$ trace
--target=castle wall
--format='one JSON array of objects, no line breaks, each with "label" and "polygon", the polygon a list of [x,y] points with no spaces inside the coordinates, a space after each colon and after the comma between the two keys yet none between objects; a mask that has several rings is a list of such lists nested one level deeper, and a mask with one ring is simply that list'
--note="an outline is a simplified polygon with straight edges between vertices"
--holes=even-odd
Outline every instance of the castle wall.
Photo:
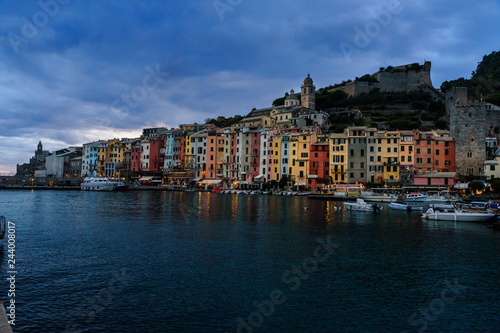
[{"label": "castle wall", "polygon": [[[372,75],[380,82],[378,83],[370,83],[365,81],[361,82],[356,81],[347,83],[343,86],[332,89],[332,91],[340,90],[345,92],[350,96],[358,96],[362,93],[370,93],[374,88],[379,88],[381,92],[408,92],[418,90],[423,87],[432,87],[430,72],[431,68],[431,62],[424,62],[423,68],[416,70],[408,69],[410,65],[406,65],[394,67],[392,71],[380,71]],[[428,91],[432,93],[435,98],[439,98],[434,91]]]}]

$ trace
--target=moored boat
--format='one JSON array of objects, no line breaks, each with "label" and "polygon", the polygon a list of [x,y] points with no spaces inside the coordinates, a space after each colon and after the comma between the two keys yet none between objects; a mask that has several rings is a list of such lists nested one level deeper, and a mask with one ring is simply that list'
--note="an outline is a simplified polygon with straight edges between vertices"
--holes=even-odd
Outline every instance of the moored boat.
[{"label": "moored boat", "polygon": [[81,184],[81,190],[90,191],[115,191],[118,185],[118,182],[110,180],[110,179],[103,177],[86,177],[82,183]]},{"label": "moored boat", "polygon": [[382,210],[382,207],[376,204],[377,203],[370,204],[366,203],[363,199],[358,198],[357,200],[356,198],[356,202],[344,202],[344,206],[345,206],[347,210],[360,211],[372,211],[374,212]]},{"label": "moored boat", "polygon": [[423,207],[421,206],[411,205],[396,203],[391,203],[387,206],[390,208],[394,210],[407,211],[407,212],[416,211],[422,211],[423,209]]},{"label": "moored boat", "polygon": [[422,202],[426,201],[427,197],[427,196],[421,193],[409,193],[404,196],[403,199],[404,202]]},{"label": "moored boat", "polygon": [[444,211],[434,210],[433,208],[429,208],[422,216],[421,218],[424,219],[439,221],[447,221],[470,222],[483,222],[493,218],[495,214],[487,212],[470,212],[457,209],[453,211]]}]

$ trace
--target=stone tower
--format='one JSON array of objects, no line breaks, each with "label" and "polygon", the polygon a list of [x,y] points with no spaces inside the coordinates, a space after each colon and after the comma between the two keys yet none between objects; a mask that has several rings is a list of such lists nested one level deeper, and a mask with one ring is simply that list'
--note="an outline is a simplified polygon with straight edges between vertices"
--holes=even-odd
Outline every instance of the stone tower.
[{"label": "stone tower", "polygon": [[446,111],[449,116],[450,114],[451,109],[455,106],[456,102],[459,101],[459,103],[463,105],[467,104],[467,96],[468,92],[466,87],[453,87],[453,88],[446,91]]},{"label": "stone tower", "polygon": [[299,100],[297,96],[295,95],[294,90],[291,90],[290,94],[285,98],[285,107],[298,106],[299,104]]},{"label": "stone tower", "polygon": [[[461,98],[457,98],[453,106],[450,105],[449,116],[450,114],[450,131],[455,140],[455,152],[456,170],[461,175],[479,176],[483,174],[484,163],[486,159],[486,113],[484,104],[477,101],[473,103],[461,103]],[[447,93],[447,107],[448,105],[448,95]],[[467,91],[465,88],[465,97]],[[461,94],[457,97],[463,97]]]},{"label": "stone tower", "polygon": [[304,80],[304,84],[301,88],[301,106],[314,110],[315,110],[315,86],[313,85],[313,81],[309,74],[308,74],[307,78]]},{"label": "stone tower", "polygon": [[37,151],[41,152],[43,149],[43,147],[41,142],[40,140],[37,147]]}]

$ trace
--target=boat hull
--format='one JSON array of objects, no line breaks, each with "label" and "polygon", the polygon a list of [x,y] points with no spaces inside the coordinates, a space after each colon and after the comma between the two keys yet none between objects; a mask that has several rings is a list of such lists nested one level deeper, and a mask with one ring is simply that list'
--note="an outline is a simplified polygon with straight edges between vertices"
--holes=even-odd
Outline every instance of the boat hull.
[{"label": "boat hull", "polygon": [[430,220],[439,221],[443,221],[466,222],[483,222],[493,218],[496,214],[488,213],[475,213],[459,211],[451,212],[444,212],[434,211],[430,208],[426,213],[422,215],[422,218]]},{"label": "boat hull", "polygon": [[424,207],[420,206],[409,205],[396,203],[391,203],[387,206],[390,208],[394,210],[405,211],[422,211]]}]

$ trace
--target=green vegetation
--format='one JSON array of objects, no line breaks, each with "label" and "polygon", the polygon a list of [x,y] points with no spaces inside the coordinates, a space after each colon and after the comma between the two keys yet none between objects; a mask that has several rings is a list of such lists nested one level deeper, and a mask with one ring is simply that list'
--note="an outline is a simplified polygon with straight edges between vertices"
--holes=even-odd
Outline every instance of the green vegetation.
[{"label": "green vegetation", "polygon": [[500,193],[500,178],[493,178],[495,179],[491,180],[490,185],[491,189],[496,193]]},{"label": "green vegetation", "polygon": [[227,118],[223,116],[219,116],[215,119],[213,118],[209,118],[205,119],[205,124],[214,124],[218,127],[229,127],[243,119],[244,117],[240,115],[235,115],[235,116]]},{"label": "green vegetation", "polygon": [[468,184],[468,188],[474,191],[474,192],[479,191],[480,191],[484,190],[485,186],[483,182],[481,181],[473,181]]},{"label": "green vegetation", "polygon": [[492,103],[496,102],[500,102],[499,96],[496,94],[500,92],[500,52],[495,51],[490,54],[484,56],[481,62],[479,62],[475,71],[473,71],[470,79],[460,78],[456,80],[446,81],[441,85],[441,89],[443,92],[454,87],[466,87],[468,90],[468,99],[477,100],[484,98]]}]

